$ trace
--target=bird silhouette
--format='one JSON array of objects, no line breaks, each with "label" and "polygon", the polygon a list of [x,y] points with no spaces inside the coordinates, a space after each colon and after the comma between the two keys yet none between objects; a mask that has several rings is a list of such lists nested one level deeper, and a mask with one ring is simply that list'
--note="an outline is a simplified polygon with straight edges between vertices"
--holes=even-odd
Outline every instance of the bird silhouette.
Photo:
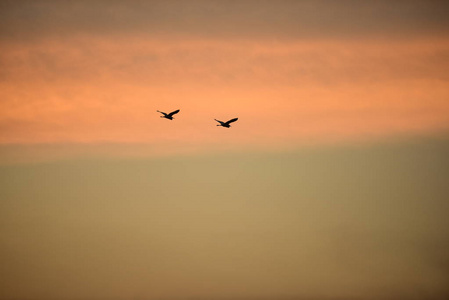
[{"label": "bird silhouette", "polygon": [[233,118],[235,119],[228,120],[227,122],[223,122],[216,119],[213,119],[216,121],[220,123],[221,124],[216,126],[220,126],[228,128],[232,127],[230,125],[230,123],[234,122],[238,120],[238,118]]},{"label": "bird silhouette", "polygon": [[173,117],[173,115],[179,113],[180,110],[178,110],[180,109],[176,110],[168,114],[164,112],[158,110],[156,111],[163,114],[164,115],[160,117],[162,118],[165,118],[171,120],[175,119]]}]

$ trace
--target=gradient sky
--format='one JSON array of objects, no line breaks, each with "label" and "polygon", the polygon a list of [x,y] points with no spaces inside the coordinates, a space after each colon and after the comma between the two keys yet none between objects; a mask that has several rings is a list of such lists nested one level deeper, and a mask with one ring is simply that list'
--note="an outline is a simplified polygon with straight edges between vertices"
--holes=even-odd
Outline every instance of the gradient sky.
[{"label": "gradient sky", "polygon": [[[449,127],[449,77],[447,5],[443,2],[427,1],[258,1],[88,1],[63,2],[53,1],[2,1],[1,18],[1,110],[0,117],[0,144],[85,143],[130,143],[151,144],[155,152],[162,153],[174,148],[179,152],[225,147],[260,147],[283,148],[318,142],[361,139],[399,134],[446,133]],[[239,117],[238,129],[231,132],[217,131],[212,118],[227,119]],[[166,123],[157,118],[156,109],[167,111],[181,109],[177,122]]]},{"label": "gradient sky", "polygon": [[[263,299],[447,299],[449,276],[449,225],[443,212],[448,210],[449,191],[445,184],[449,174],[449,4],[445,1],[213,1],[0,1],[0,252],[0,299]],[[160,118],[156,110],[169,111],[181,109],[173,122]],[[240,118],[230,129],[217,127],[214,118],[226,120]]]}]

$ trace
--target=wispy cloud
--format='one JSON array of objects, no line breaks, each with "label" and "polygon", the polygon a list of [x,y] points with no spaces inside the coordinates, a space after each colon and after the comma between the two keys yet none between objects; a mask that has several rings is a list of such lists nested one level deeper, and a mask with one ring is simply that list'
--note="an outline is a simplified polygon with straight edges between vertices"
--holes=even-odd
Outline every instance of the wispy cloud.
[{"label": "wispy cloud", "polygon": [[64,36],[88,33],[96,35],[137,32],[146,35],[173,36],[228,37],[251,38],[270,37],[283,38],[392,36],[440,34],[447,31],[449,23],[446,17],[449,12],[449,7],[445,1],[360,1],[350,0],[334,1],[324,0],[288,1],[209,1],[199,0],[191,1],[172,0],[168,1],[83,1],[70,2],[50,1],[2,1],[0,24],[1,36],[11,38],[24,38],[48,36]]},{"label": "wispy cloud", "polygon": [[[324,40],[287,42],[253,41],[236,40],[232,43],[209,39],[142,40],[138,37],[119,37],[100,39],[90,37],[7,43],[0,57],[2,64],[2,81],[0,122],[3,129],[0,138],[1,143],[115,142],[160,143],[169,140],[190,144],[221,143],[223,131],[218,135],[212,118],[230,118],[236,116],[241,118],[231,138],[235,144],[294,144],[320,140],[382,135],[444,131],[449,127],[447,76],[449,44],[439,39],[413,39],[406,42],[382,41],[361,42]],[[166,110],[182,108],[177,120],[170,123],[161,122],[155,109]]]}]

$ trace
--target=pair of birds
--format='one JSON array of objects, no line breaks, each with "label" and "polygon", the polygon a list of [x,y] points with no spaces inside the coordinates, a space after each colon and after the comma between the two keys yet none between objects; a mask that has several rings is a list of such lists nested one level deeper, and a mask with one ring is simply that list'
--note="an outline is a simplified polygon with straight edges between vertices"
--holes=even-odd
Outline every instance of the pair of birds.
[{"label": "pair of birds", "polygon": [[[176,110],[167,114],[167,113],[158,110],[156,111],[164,115],[162,116],[161,117],[161,118],[165,118],[171,120],[175,119],[172,116],[180,112],[179,108],[178,110]],[[220,126],[228,128],[231,128],[230,123],[232,123],[238,120],[238,118],[233,118],[233,119],[226,121],[228,122],[223,122],[219,120],[215,119],[213,119],[221,124],[216,126]]]}]

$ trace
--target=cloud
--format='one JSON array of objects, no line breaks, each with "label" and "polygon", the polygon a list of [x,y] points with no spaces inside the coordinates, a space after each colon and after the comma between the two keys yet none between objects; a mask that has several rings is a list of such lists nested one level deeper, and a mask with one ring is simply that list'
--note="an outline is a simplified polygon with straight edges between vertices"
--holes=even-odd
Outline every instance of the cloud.
[{"label": "cloud", "polygon": [[[1,143],[74,143],[78,142],[151,143],[181,142],[188,148],[204,145],[258,145],[294,145],[305,142],[367,137],[395,134],[443,131],[449,127],[447,98],[448,94],[447,56],[449,45],[441,39],[413,39],[406,42],[376,41],[371,42],[322,40],[305,42],[269,42],[265,40],[251,41],[236,40],[232,44],[221,40],[199,39],[143,40],[139,37],[113,38],[73,37],[62,39],[5,43],[0,58],[1,65]],[[218,135],[212,118],[225,119],[240,117],[233,135]],[[173,123],[160,122],[156,109],[163,110],[181,109],[181,113]]]},{"label": "cloud", "polygon": [[11,38],[21,38],[76,35],[89,33],[94,35],[139,33],[148,36],[181,36],[247,38],[301,38],[334,37],[399,36],[416,34],[423,35],[447,33],[448,23],[446,16],[449,11],[449,7],[445,1],[322,1],[192,1],[179,1],[172,1],[93,1],[62,2],[58,1],[3,1],[0,20],[1,36]]}]

